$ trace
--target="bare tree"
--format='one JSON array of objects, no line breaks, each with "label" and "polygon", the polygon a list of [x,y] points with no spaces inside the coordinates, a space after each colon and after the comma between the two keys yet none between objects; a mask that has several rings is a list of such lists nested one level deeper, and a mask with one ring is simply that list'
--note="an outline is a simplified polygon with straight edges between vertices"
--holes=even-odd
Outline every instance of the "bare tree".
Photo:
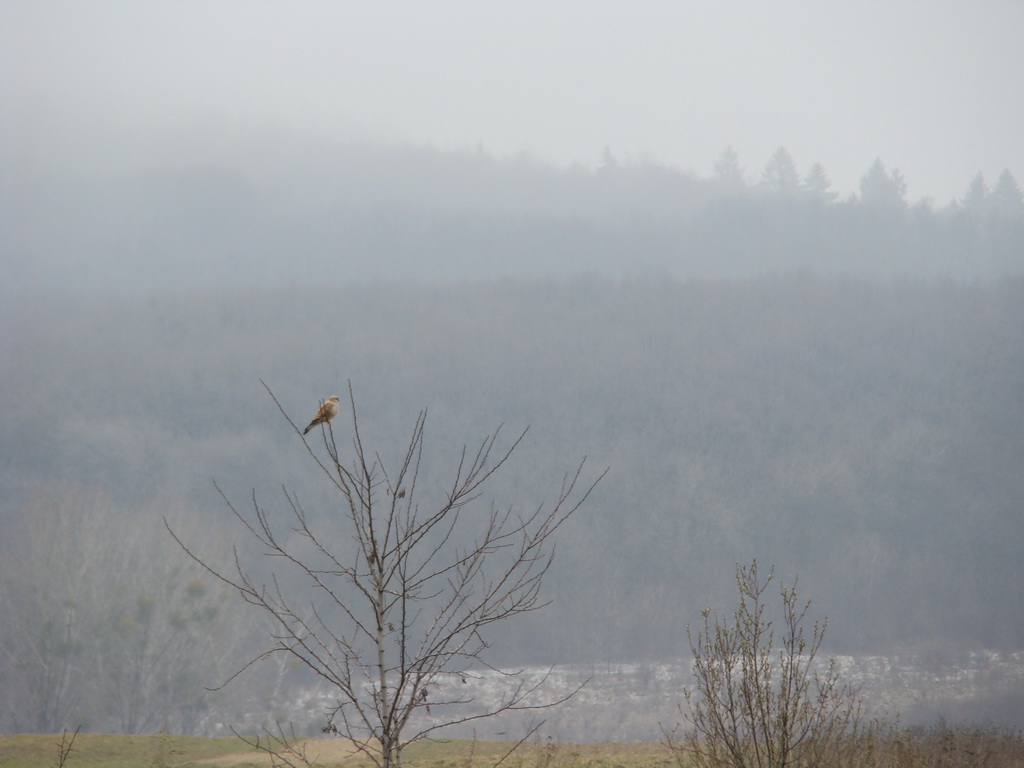
[{"label": "bare tree", "polygon": [[[321,426],[326,458],[311,446],[269,388],[264,384],[282,414],[304,443],[339,504],[327,514],[309,514],[294,491],[283,489],[287,526],[278,524],[253,495],[251,507],[246,513],[221,494],[237,521],[274,564],[266,579],[237,552],[229,568],[200,558],[175,535],[179,545],[205,568],[271,617],[277,629],[271,647],[244,666],[278,653],[293,657],[329,685],[338,702],[326,715],[325,732],[345,735],[381,768],[400,766],[403,747],[444,727],[514,711],[551,707],[575,693],[543,699],[543,681],[528,682],[522,671],[503,673],[508,684],[500,698],[470,711],[472,686],[441,685],[452,680],[461,684],[492,668],[485,659],[488,627],[542,607],[539,589],[553,559],[552,535],[587,499],[602,475],[588,485],[581,481],[585,460],[564,477],[556,501],[525,512],[479,503],[485,488],[524,439],[525,430],[506,448],[499,448],[500,427],[472,450],[462,449],[449,483],[420,493],[426,411],[419,412],[403,457],[392,467],[364,445],[350,384],[351,457],[343,460],[330,422]],[[285,759],[303,761],[284,728],[250,744]],[[414,718],[433,709],[445,713],[441,718]]]},{"label": "bare tree", "polygon": [[66,729],[62,732],[61,741],[57,746],[58,750],[57,764],[58,768],[63,768],[66,764],[73,748],[73,744],[81,729],[80,725],[69,737]]},{"label": "bare tree", "polygon": [[134,734],[164,727],[187,733],[198,731],[211,703],[200,681],[221,674],[237,657],[239,648],[219,631],[240,621],[228,609],[228,590],[209,591],[209,578],[191,563],[185,564],[168,549],[158,510],[166,510],[179,531],[190,523],[177,505],[165,501],[128,505],[96,489],[74,485],[55,492],[39,492],[12,522],[10,537],[0,549],[6,572],[0,582],[0,598],[4,619],[0,628],[0,698],[9,712],[0,712],[0,724],[13,729],[57,732],[86,720],[93,728]]},{"label": "bare tree", "polygon": [[766,592],[774,577],[774,568],[763,581],[756,560],[748,567],[737,567],[736,579],[741,599],[731,625],[720,623],[707,608],[702,613],[704,624],[696,638],[687,630],[693,656],[694,689],[684,692],[693,729],[680,734],[680,726],[663,732],[665,742],[682,765],[700,768],[784,768],[788,766],[857,766],[870,742],[867,728],[862,725],[860,700],[855,691],[841,681],[833,659],[821,670],[814,662],[825,634],[826,624],[815,623],[810,638],[806,637],[803,626],[810,604],[798,602],[795,581],[792,587],[781,586],[781,648],[775,645],[774,623],[766,617]]},{"label": "bare tree", "polygon": [[[219,585],[213,592],[208,575],[167,548],[166,532],[158,526],[163,511],[178,531],[195,529],[196,521],[184,513],[186,506],[167,499],[137,503],[121,501],[98,489],[74,485],[35,494],[12,520],[0,548],[4,569],[0,590],[3,620],[0,624],[0,728],[55,733],[85,721],[96,730],[137,733],[165,728],[189,734],[199,730],[212,702],[202,682],[226,673],[241,651],[223,629],[239,627],[242,606],[232,605],[230,592]],[[209,523],[202,529],[210,539]]]}]

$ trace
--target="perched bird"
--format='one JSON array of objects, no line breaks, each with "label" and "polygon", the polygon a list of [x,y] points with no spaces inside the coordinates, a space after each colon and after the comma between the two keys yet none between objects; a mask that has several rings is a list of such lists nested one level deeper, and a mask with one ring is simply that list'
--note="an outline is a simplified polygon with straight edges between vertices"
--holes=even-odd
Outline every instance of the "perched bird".
[{"label": "perched bird", "polygon": [[304,430],[303,434],[306,434],[317,425],[330,422],[337,414],[339,406],[339,397],[335,395],[322,402],[315,416],[308,426]]}]

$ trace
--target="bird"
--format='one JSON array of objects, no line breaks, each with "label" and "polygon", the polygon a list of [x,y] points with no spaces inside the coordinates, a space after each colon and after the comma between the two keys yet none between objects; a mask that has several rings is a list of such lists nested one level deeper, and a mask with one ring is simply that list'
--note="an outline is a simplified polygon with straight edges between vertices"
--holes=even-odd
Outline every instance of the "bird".
[{"label": "bird", "polygon": [[322,402],[316,414],[311,422],[305,429],[303,433],[305,435],[316,425],[330,422],[337,415],[339,404],[339,396],[334,395]]}]

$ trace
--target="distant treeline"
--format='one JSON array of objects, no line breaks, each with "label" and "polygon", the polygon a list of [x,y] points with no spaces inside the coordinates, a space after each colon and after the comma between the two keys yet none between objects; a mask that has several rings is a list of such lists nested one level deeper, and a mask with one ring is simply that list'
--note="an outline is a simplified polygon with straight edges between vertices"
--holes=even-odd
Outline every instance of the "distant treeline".
[{"label": "distant treeline", "polygon": [[488,155],[362,146],[267,149],[265,153],[214,165],[175,165],[172,158],[158,169],[100,178],[21,173],[2,237],[7,261],[4,293],[40,288],[111,291],[244,287],[389,279],[445,280],[532,279],[588,274],[605,276],[746,277],[796,269],[874,277],[917,276],[991,279],[1024,271],[1024,203],[1019,185],[1008,168],[991,184],[980,174],[965,184],[964,197],[939,206],[933,200],[908,201],[903,174],[878,160],[865,171],[858,193],[839,200],[820,162],[802,174],[786,149],[778,149],[760,175],[744,171],[731,148],[723,152],[710,178],[646,162],[620,163],[609,153],[597,169],[551,167],[522,159],[502,161]]},{"label": "distant treeline", "polygon": [[[415,282],[103,298],[36,295],[7,301],[2,310],[5,382],[0,391],[0,556],[4,564],[0,586],[0,728],[51,731],[82,722],[98,730],[202,729],[213,706],[245,710],[229,690],[211,698],[200,687],[222,683],[234,663],[269,636],[201,574],[191,570],[162,527],[163,516],[210,557],[230,557],[230,516],[210,480],[243,505],[254,488],[273,516],[286,483],[313,515],[331,516],[337,508],[305,451],[258,381],[265,381],[296,421],[307,421],[318,399],[354,386],[365,440],[387,460],[402,451],[418,410],[428,408],[424,489],[444,481],[463,443],[474,443],[502,423],[509,436],[531,424],[526,441],[494,489],[496,503],[527,509],[556,493],[562,474],[587,454],[589,467],[612,469],[588,505],[564,528],[546,588],[552,606],[494,637],[495,663],[673,658],[685,652],[685,626],[706,606],[731,606],[733,567],[754,557],[797,576],[818,617],[828,615],[830,649],[880,651],[922,646],[1019,648],[1024,646],[1024,532],[1020,518],[1024,482],[1024,280],[868,279],[790,274],[748,280],[617,279],[513,280],[442,285]],[[282,666],[253,697],[266,701],[291,673]],[[335,426],[343,444],[348,433],[341,418]]]}]

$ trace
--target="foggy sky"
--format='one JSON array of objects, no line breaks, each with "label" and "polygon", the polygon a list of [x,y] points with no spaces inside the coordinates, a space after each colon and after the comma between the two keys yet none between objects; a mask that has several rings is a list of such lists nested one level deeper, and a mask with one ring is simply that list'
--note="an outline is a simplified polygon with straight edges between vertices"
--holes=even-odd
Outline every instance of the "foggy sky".
[{"label": "foggy sky", "polygon": [[733,145],[753,182],[777,146],[788,147],[802,173],[820,160],[843,196],[857,190],[858,180],[876,157],[904,172],[912,201],[928,195],[941,205],[962,194],[978,170],[992,183],[1004,167],[1024,178],[1024,99],[1019,74],[1024,71],[1024,2],[998,1],[740,2],[480,2],[456,0],[426,3],[285,2],[60,2],[0,1],[0,96],[7,114],[0,127],[4,163],[25,167],[65,165],[90,172],[157,160],[184,148],[212,153],[253,132],[303,137],[427,144],[441,149],[482,150],[501,156],[527,155],[543,161],[597,165],[606,146],[621,160],[648,159],[708,175],[724,146]]}]

